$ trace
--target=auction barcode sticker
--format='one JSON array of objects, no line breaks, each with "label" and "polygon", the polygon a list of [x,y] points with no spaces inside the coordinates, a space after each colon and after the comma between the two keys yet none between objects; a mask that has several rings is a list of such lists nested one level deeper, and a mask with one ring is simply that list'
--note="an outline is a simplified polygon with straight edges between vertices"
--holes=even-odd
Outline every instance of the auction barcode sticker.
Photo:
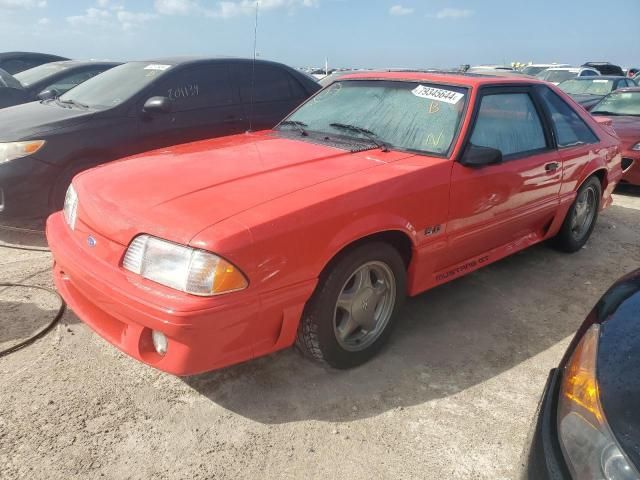
[{"label": "auction barcode sticker", "polygon": [[413,95],[418,97],[432,100],[441,101],[451,104],[457,104],[464,96],[465,94],[449,90],[420,85],[412,90]]}]

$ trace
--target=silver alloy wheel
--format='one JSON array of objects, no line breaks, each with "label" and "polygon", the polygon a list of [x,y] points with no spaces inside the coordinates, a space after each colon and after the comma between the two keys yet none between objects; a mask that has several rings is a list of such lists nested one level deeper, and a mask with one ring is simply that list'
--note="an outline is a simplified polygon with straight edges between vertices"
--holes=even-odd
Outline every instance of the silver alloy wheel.
[{"label": "silver alloy wheel", "polygon": [[394,309],[396,298],[396,280],[391,268],[385,263],[377,261],[372,261],[364,264],[356,269],[343,286],[337,300],[334,312],[334,332],[339,345],[346,350],[354,352],[364,350],[375,342],[380,336],[388,324]]},{"label": "silver alloy wheel", "polygon": [[594,187],[590,186],[583,191],[576,200],[576,204],[573,213],[571,224],[571,230],[572,234],[576,240],[580,240],[589,230],[595,217],[597,206],[597,195]]}]

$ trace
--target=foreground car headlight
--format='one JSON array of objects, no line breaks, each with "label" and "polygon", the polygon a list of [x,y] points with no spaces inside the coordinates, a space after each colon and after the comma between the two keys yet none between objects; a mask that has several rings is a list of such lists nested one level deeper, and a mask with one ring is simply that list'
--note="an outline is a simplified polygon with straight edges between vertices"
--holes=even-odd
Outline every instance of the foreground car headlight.
[{"label": "foreground car headlight", "polygon": [[6,143],[0,143],[0,164],[19,158],[28,156],[38,151],[44,146],[45,142],[44,140],[35,140],[33,141],[12,142]]},{"label": "foreground car headlight", "polygon": [[63,212],[64,217],[71,230],[75,229],[77,215],[78,197],[73,185],[70,185],[67,190],[64,203]]},{"label": "foreground car headlight", "polygon": [[577,346],[565,368],[560,395],[558,413],[558,432],[563,453],[573,477],[577,479],[612,480],[640,480],[640,476],[619,446],[608,425],[600,400],[596,372],[596,364],[600,325],[594,324],[585,334]]},{"label": "foreground car headlight", "polygon": [[636,151],[640,151],[640,142],[636,143],[636,144],[632,146],[631,150]]},{"label": "foreground car headlight", "polygon": [[123,262],[123,267],[128,270],[160,284],[188,293],[201,296],[211,296],[245,289],[248,285],[246,278],[235,266],[214,254],[201,250],[173,243],[148,235],[140,235],[132,241],[125,255]]}]

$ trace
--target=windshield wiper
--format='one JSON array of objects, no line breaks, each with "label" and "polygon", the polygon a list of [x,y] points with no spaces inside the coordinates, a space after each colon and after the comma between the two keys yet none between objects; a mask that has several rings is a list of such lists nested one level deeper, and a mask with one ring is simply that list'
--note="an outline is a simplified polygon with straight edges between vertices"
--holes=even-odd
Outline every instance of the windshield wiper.
[{"label": "windshield wiper", "polygon": [[58,98],[58,102],[64,104],[72,105],[78,107],[86,109],[89,109],[89,106],[80,102],[71,99],[67,100],[62,100]]},{"label": "windshield wiper", "polygon": [[591,112],[593,115],[598,114],[612,116],[619,116],[620,114],[612,112],[606,111],[597,111],[595,112]]},{"label": "windshield wiper", "polygon": [[328,125],[330,126],[339,129],[356,133],[359,133],[367,137],[370,141],[384,152],[388,152],[389,150],[387,144],[380,140],[376,134],[370,130],[363,127],[348,124],[338,123],[332,123]]},{"label": "windshield wiper", "polygon": [[307,124],[301,121],[287,120],[280,122],[280,125],[287,126],[292,126],[295,128],[300,132],[301,136],[308,136],[308,134],[304,127],[308,126]]}]

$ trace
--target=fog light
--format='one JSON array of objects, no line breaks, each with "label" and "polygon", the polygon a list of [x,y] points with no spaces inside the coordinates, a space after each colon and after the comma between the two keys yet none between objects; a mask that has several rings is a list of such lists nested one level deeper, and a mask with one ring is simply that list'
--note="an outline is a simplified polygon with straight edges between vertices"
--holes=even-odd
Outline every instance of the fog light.
[{"label": "fog light", "polygon": [[168,345],[168,341],[165,335],[161,332],[157,331],[152,331],[152,338],[154,347],[157,353],[161,355],[165,355],[167,351]]}]

